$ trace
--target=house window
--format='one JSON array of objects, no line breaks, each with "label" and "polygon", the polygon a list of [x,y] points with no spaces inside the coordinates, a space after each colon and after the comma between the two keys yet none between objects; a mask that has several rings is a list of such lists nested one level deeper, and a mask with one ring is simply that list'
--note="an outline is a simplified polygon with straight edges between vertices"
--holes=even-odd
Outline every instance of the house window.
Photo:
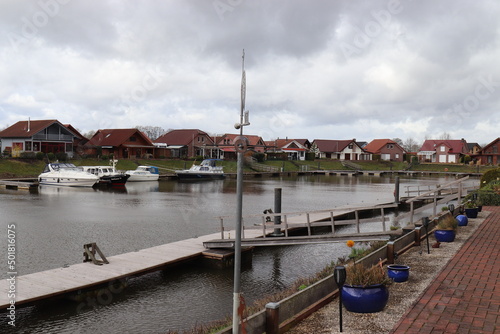
[{"label": "house window", "polygon": [[32,150],[36,152],[39,152],[40,150],[40,142],[32,142]]},{"label": "house window", "polygon": [[445,146],[441,146],[440,149],[441,152],[445,152],[445,148],[446,150]]},{"label": "house window", "polygon": [[493,152],[494,154],[498,153],[498,146],[493,146]]},{"label": "house window", "polygon": [[136,142],[137,140],[135,136],[133,136],[129,138],[129,141],[132,142]]},{"label": "house window", "polygon": [[393,149],[394,147],[394,145],[392,144],[387,144],[386,148],[387,147],[389,149]]},{"label": "house window", "polygon": [[72,152],[73,148],[72,143],[66,143],[65,152]]},{"label": "house window", "polygon": [[32,142],[30,141],[26,141],[25,144],[25,151],[32,151]]},{"label": "house window", "polygon": [[349,144],[348,147],[349,149],[353,149],[353,144]]}]

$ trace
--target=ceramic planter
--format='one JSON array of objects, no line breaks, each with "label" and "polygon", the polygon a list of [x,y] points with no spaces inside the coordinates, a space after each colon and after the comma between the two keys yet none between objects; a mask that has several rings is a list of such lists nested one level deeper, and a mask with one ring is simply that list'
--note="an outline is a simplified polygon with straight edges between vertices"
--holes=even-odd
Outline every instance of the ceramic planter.
[{"label": "ceramic planter", "polygon": [[478,209],[477,207],[475,208],[465,208],[465,213],[468,218],[477,218],[478,213]]},{"label": "ceramic planter", "polygon": [[404,282],[408,280],[410,267],[406,265],[404,265],[393,264],[387,266],[388,273],[388,277],[391,279],[395,282]]},{"label": "ceramic planter", "polygon": [[349,311],[357,313],[373,313],[382,311],[387,304],[389,296],[389,292],[386,286],[382,284],[377,284],[375,285],[370,285],[366,287],[359,286],[345,285],[342,288],[342,301],[345,308]]},{"label": "ceramic planter", "polygon": [[467,216],[463,215],[458,215],[457,214],[456,219],[458,223],[458,226],[467,226],[468,224],[468,220]]},{"label": "ceramic planter", "polygon": [[440,242],[453,242],[455,238],[455,231],[453,230],[435,230],[434,233],[436,240]]}]

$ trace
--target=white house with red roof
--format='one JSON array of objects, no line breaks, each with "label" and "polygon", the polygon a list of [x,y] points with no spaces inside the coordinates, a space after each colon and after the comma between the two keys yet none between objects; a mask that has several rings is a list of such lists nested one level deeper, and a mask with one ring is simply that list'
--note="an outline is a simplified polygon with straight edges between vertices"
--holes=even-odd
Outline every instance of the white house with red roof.
[{"label": "white house with red roof", "polygon": [[306,154],[310,149],[306,146],[309,140],[299,139],[279,139],[279,138],[273,141],[267,141],[266,144],[268,146],[267,153],[286,153],[288,160],[302,160],[302,161],[306,159]]},{"label": "white house with red roof", "polygon": [[467,143],[465,139],[457,140],[443,140],[445,139],[434,140],[425,140],[422,146],[417,154],[419,161],[426,162],[449,163],[456,163],[460,162],[460,158],[465,155],[467,155],[469,151]]},{"label": "white house with red roof", "polygon": [[355,139],[347,140],[331,140],[315,139],[311,145],[311,151],[314,152],[317,158],[323,158],[341,160],[371,160],[371,155],[361,148]]}]

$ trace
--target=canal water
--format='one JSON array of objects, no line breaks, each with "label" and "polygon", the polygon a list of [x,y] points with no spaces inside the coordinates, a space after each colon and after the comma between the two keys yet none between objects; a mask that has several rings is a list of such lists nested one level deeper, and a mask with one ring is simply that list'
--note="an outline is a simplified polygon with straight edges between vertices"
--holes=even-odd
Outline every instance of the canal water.
[{"label": "canal water", "polygon": [[[6,253],[7,225],[16,224],[18,276],[81,262],[83,244],[96,242],[106,257],[212,233],[219,232],[219,216],[233,216],[236,210],[236,179],[227,179],[218,181],[184,183],[176,181],[128,183],[122,191],[107,191],[90,189],[42,187],[36,195],[20,190],[0,190],[0,227],[4,233],[0,244]],[[75,301],[65,301],[23,308],[17,311],[16,333],[164,333],[170,330],[187,330],[196,325],[223,318],[232,313],[233,269],[218,269],[189,265],[149,274],[128,280],[126,288],[118,285],[108,288],[106,294]],[[321,210],[344,206],[381,204],[394,201],[394,177],[309,175],[277,178],[249,178],[244,180],[243,215],[258,214],[274,205],[274,188],[283,188],[282,212]],[[282,290],[300,278],[311,276],[333,261],[348,254],[350,250],[342,244],[332,244],[260,248],[254,250],[252,263],[243,267],[242,275],[242,292],[248,304],[264,295]],[[453,181],[454,177],[400,177],[402,192],[406,185],[434,185]],[[0,278],[7,278],[7,263],[5,255],[1,264]],[[0,333],[6,333],[10,330],[5,316],[0,321]],[[234,228],[234,219],[226,219],[229,228]]]}]

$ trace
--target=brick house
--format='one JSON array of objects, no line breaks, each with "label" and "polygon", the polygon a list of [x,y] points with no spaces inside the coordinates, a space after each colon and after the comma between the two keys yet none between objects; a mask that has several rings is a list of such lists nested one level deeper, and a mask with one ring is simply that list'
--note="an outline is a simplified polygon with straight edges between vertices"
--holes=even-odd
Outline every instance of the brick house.
[{"label": "brick house", "polygon": [[499,137],[483,147],[474,158],[479,160],[479,163],[483,165],[499,165],[500,163],[500,137]]},{"label": "brick house", "polygon": [[13,157],[19,157],[21,153],[26,152],[41,153],[66,153],[68,157],[72,158],[79,143],[87,139],[80,134],[71,126],[66,126],[56,120],[29,120],[27,121],[20,121],[0,132],[1,152],[5,152],[9,154]]},{"label": "brick house", "polygon": [[[219,158],[224,159],[236,159],[237,155],[234,144],[239,134],[225,134],[217,138],[217,145],[221,151]],[[248,146],[247,148],[248,152],[265,153],[267,147],[262,137],[255,135],[249,135],[243,134],[248,140]]]},{"label": "brick house", "polygon": [[364,150],[370,153],[380,155],[381,160],[402,162],[404,160],[404,156],[407,152],[401,146],[394,141],[389,139],[376,139],[368,143],[364,148]]},{"label": "brick house", "polygon": [[85,153],[93,155],[113,155],[114,158],[119,159],[137,158],[152,157],[154,152],[155,147],[149,138],[142,132],[135,128],[128,129],[102,129],[98,130],[85,146]]},{"label": "brick house", "polygon": [[456,163],[460,162],[460,158],[465,155],[469,154],[469,149],[467,143],[464,138],[460,140],[425,140],[417,155],[419,157],[419,161],[427,162],[450,163]]},{"label": "brick house", "polygon": [[178,129],[176,130],[172,130],[153,141],[153,142],[156,147],[155,157],[161,157],[159,156],[178,158],[190,158],[198,156],[218,158],[219,154],[219,149],[215,144],[215,138],[210,136],[206,132],[196,129]]}]

